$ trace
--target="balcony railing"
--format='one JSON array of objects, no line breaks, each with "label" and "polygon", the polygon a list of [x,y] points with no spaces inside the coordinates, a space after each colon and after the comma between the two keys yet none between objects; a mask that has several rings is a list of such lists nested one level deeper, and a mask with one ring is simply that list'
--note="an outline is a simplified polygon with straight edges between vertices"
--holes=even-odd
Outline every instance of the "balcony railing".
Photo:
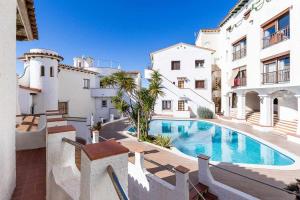
[{"label": "balcony railing", "polygon": [[240,59],[246,56],[247,54],[247,49],[248,48],[244,47],[243,48],[237,51],[233,52],[233,61]]},{"label": "balcony railing", "polygon": [[290,80],[290,69],[283,69],[285,70],[274,71],[272,72],[262,73],[262,83],[265,84],[273,84],[278,83],[289,82]]},{"label": "balcony railing", "polygon": [[290,27],[288,26],[276,32],[269,36],[264,37],[263,40],[263,48],[265,48],[278,43],[282,41],[286,40],[290,38]]},{"label": "balcony railing", "polygon": [[247,85],[247,78],[245,77],[241,78],[235,78],[234,81],[234,85],[231,87],[234,88],[245,86]]}]

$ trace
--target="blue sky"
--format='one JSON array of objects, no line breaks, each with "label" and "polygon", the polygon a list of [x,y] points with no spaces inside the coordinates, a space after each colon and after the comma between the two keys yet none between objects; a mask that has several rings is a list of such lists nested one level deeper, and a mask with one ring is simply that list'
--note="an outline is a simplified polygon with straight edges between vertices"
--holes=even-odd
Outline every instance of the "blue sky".
[{"label": "blue sky", "polygon": [[[62,0],[35,0],[36,13],[39,35],[39,40],[31,42],[17,42],[17,57],[26,52],[31,48],[45,48],[54,50],[64,57],[63,63],[68,64],[72,64],[72,57],[84,55],[95,57],[96,63],[100,62],[100,65],[109,65],[108,60],[113,60],[114,64],[121,63],[122,69],[131,70],[142,70],[150,64],[149,54],[153,51],[160,49],[179,42],[194,43],[195,39],[195,32],[202,28],[213,28],[217,26],[230,9],[236,2],[236,0],[130,0]],[[23,66],[22,63],[18,62],[17,67],[17,72],[21,74]]]}]

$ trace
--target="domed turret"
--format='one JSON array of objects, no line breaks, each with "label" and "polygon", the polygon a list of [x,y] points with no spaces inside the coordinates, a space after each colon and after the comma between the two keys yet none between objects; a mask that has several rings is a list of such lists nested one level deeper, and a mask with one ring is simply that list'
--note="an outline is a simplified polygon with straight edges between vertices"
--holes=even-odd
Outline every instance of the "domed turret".
[{"label": "domed turret", "polygon": [[37,95],[34,99],[35,109],[35,113],[42,113],[48,110],[58,110],[58,63],[64,59],[57,53],[53,51],[44,49],[31,49],[29,53],[25,53],[23,60],[25,60],[27,65],[29,65],[29,87],[32,88],[40,89],[41,93]]}]

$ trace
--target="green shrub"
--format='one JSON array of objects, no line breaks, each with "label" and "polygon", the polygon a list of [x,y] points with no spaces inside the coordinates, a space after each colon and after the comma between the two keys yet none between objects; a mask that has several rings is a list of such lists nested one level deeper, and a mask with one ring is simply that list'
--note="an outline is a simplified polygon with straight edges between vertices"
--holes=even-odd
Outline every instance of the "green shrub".
[{"label": "green shrub", "polygon": [[91,127],[92,131],[100,131],[102,127],[102,123],[101,122],[97,122],[97,123],[92,126],[94,127]]},{"label": "green shrub", "polygon": [[208,119],[213,119],[214,117],[214,112],[209,109],[205,107],[198,107],[197,114],[198,112],[198,116],[199,118]]},{"label": "green shrub", "polygon": [[151,135],[141,134],[140,136],[140,140],[143,141],[150,142],[148,143],[153,143],[154,142],[156,138],[155,137]]},{"label": "green shrub", "polygon": [[171,137],[168,136],[158,135],[155,140],[154,143],[158,145],[166,148],[170,148],[171,146],[172,141]]}]

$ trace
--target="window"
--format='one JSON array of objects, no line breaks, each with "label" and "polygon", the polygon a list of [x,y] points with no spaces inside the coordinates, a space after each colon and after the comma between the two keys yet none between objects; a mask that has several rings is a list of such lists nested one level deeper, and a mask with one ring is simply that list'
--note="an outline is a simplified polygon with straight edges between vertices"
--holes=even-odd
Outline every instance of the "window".
[{"label": "window", "polygon": [[195,60],[195,68],[205,67],[204,66],[205,61],[203,60]]},{"label": "window", "polygon": [[40,72],[40,76],[45,76],[45,67],[43,66],[41,66]]},{"label": "window", "polygon": [[201,89],[205,88],[205,81],[203,80],[196,80],[195,83],[195,88],[197,89]]},{"label": "window", "polygon": [[180,61],[172,61],[171,64],[171,70],[180,70]]},{"label": "window", "polygon": [[184,88],[184,80],[179,80],[178,83],[178,87],[180,88]]},{"label": "window", "polygon": [[50,77],[54,77],[54,74],[53,67],[50,67]]},{"label": "window", "polygon": [[162,110],[171,110],[171,101],[169,100],[163,100],[162,103]]},{"label": "window", "polygon": [[102,108],[106,108],[107,106],[107,100],[102,100],[102,104],[101,102]]},{"label": "window", "polygon": [[184,100],[179,100],[178,103],[178,110],[180,111],[184,111],[185,109],[185,104]]},{"label": "window", "polygon": [[282,14],[278,16],[280,17],[275,17],[275,19],[272,19],[268,21],[265,25],[262,25],[263,31],[263,48],[265,48],[290,38],[290,18],[289,11]]},{"label": "window", "polygon": [[247,48],[247,41],[245,37],[242,39],[241,39],[238,41],[234,43],[233,44],[233,61],[236,60],[240,59],[246,56],[247,52],[246,50]]},{"label": "window", "polygon": [[84,87],[82,88],[87,89],[91,88],[90,87],[90,80],[88,79],[84,79]]},{"label": "window", "polygon": [[286,56],[283,56],[266,61],[263,62],[263,66],[262,81],[263,84],[269,84],[285,82],[290,81],[290,56],[288,55],[284,55]]},{"label": "window", "polygon": [[103,80],[102,82],[100,79],[100,88],[104,88]]},{"label": "window", "polygon": [[68,102],[58,102],[58,107],[59,113],[66,114],[68,114]]}]

